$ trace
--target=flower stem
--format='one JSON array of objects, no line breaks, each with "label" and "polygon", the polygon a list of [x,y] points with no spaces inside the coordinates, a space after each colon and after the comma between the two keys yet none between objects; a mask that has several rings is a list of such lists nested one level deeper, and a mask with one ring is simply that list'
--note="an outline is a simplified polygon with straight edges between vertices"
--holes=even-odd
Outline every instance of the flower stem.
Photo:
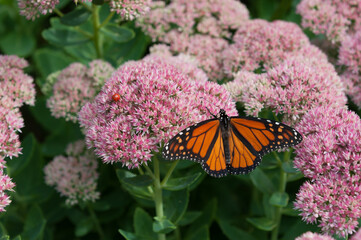
[{"label": "flower stem", "polygon": [[102,55],[101,41],[99,32],[100,28],[99,29],[100,24],[99,15],[99,7],[94,4],[92,4],[93,25],[93,29],[94,33],[93,37],[94,45],[96,50],[97,58],[102,58],[103,53]]},{"label": "flower stem", "polygon": [[[156,211],[156,215],[158,219],[162,219],[164,216],[163,207],[162,188],[160,181],[160,176],[159,161],[155,156],[154,158],[153,164],[154,170],[154,174],[155,178],[154,181],[154,198]],[[159,233],[158,236],[158,240],[166,240],[166,238],[165,234]]]},{"label": "flower stem", "polygon": [[[271,240],[277,240],[278,238],[279,230],[281,222],[282,216],[282,211],[283,207],[279,206],[276,207],[275,216],[275,220],[277,224],[275,228],[276,229],[273,229],[271,236]],[[279,161],[280,174],[280,178],[279,183],[278,190],[280,193],[284,193],[286,190],[287,178],[287,174],[284,170],[283,172],[282,163],[282,161]],[[290,151],[288,152],[286,152],[284,156],[284,160],[285,162],[289,161],[291,153]],[[277,156],[278,160],[280,160],[277,153],[274,154]]]},{"label": "flower stem", "polygon": [[179,161],[180,160],[177,160],[173,162],[171,166],[163,180],[162,180],[161,185],[163,188],[164,184],[165,186],[172,173],[177,165]]},{"label": "flower stem", "polygon": [[87,207],[90,214],[92,220],[98,233],[100,239],[105,239],[105,236],[100,224],[96,215],[91,205],[89,204],[87,204]]}]

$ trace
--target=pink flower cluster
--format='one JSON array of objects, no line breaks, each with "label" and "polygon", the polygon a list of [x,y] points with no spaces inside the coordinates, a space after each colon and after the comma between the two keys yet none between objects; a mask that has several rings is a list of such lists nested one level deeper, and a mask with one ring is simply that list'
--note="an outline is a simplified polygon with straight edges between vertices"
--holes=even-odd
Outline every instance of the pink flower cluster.
[{"label": "pink flower cluster", "polygon": [[349,0],[302,0],[297,7],[297,11],[302,17],[302,25],[304,28],[308,28],[316,34],[324,34],[331,41],[335,43],[341,41],[346,34],[353,32],[361,27],[361,4],[359,1]]},{"label": "pink flower cluster", "polygon": [[142,15],[146,14],[150,9],[151,4],[151,0],[112,0],[109,2],[111,9],[111,11],[114,11],[126,20],[132,20],[141,16]]},{"label": "pink flower cluster", "polygon": [[310,45],[308,38],[296,24],[290,22],[280,21],[269,22],[261,19],[256,19],[243,22],[239,27],[233,38],[234,43],[224,50],[222,54],[223,58],[224,71],[230,76],[241,70],[253,71],[257,69],[261,68],[266,70],[277,65],[282,62],[286,55],[288,55],[292,53],[297,54],[299,50]]},{"label": "pink flower cluster", "polygon": [[19,109],[24,104],[34,105],[35,97],[35,90],[32,78],[24,73],[22,69],[28,66],[28,64],[24,59],[14,56],[0,55],[0,110],[1,114],[0,119],[0,212],[5,211],[4,208],[12,202],[5,191],[12,191],[15,185],[5,171],[5,157],[17,157],[21,152],[19,137],[17,134],[24,125],[23,119]]},{"label": "pink flower cluster", "polygon": [[91,101],[100,90],[104,83],[111,75],[114,69],[110,64],[101,60],[95,60],[89,63],[89,68],[80,63],[73,63],[61,71],[51,74],[47,79],[47,83],[43,86],[42,91],[47,94],[52,96],[48,99],[47,104],[53,116],[57,118],[64,117],[66,120],[77,121],[77,115],[81,108],[86,102]]},{"label": "pink flower cluster", "polygon": [[258,74],[246,71],[241,71],[236,74],[234,81],[227,84],[226,88],[230,90],[235,98],[244,104],[246,109],[247,114],[257,116],[260,111],[264,108],[271,108],[276,114],[281,113],[284,117],[283,121],[290,123],[295,123],[299,121],[305,113],[316,106],[345,107],[347,100],[343,90],[343,85],[333,66],[327,62],[326,56],[315,53],[321,53],[311,48],[307,51],[303,50],[303,55],[295,56],[286,56],[284,61],[280,64],[270,69],[266,73]]},{"label": "pink flower cluster", "polygon": [[344,73],[341,76],[345,84],[347,89],[347,93],[358,107],[361,108],[361,29],[355,33],[344,37],[339,50],[339,56],[338,63],[344,67],[345,69]]},{"label": "pink flower cluster", "polygon": [[59,0],[17,0],[19,9],[20,9],[20,15],[22,15],[26,17],[26,19],[30,20],[34,20],[39,17],[40,17],[40,14],[45,15],[52,12],[56,5],[59,4]]},{"label": "pink flower cluster", "polygon": [[344,237],[354,232],[358,224],[358,220],[361,216],[361,120],[358,115],[345,109],[325,107],[319,107],[311,110],[304,115],[297,128],[303,135],[304,139],[296,148],[296,157],[294,161],[295,166],[302,171],[305,176],[311,179],[311,182],[306,182],[300,189],[297,195],[295,205],[296,209],[301,210],[301,215],[306,222],[313,223],[317,222],[324,232],[331,234],[336,234]]},{"label": "pink flower cluster", "polygon": [[236,30],[243,22],[249,19],[249,13],[245,6],[239,2],[234,0],[175,0],[168,5],[158,2],[153,3],[151,11],[142,18],[139,19],[138,24],[156,41],[168,44],[173,54],[185,53],[196,57],[202,68],[208,75],[211,80],[223,79],[224,75],[222,69],[223,64],[221,54],[224,49],[228,46],[228,42],[224,38],[232,38],[232,31]]},{"label": "pink flower cluster", "polygon": [[[129,168],[135,168],[150,160],[154,153],[158,151],[163,142],[168,140],[185,127],[208,118],[209,114],[206,107],[214,114],[219,113],[219,108],[223,108],[231,115],[237,114],[234,104],[228,101],[229,95],[222,85],[205,81],[195,81],[185,74],[178,70],[180,68],[161,61],[142,60],[128,62],[120,67],[105,84],[100,93],[96,96],[94,101],[85,105],[79,113],[79,122],[85,128],[87,145],[95,148],[95,153],[102,158],[104,162],[109,163],[120,162]],[[120,98],[112,98],[117,93]]]},{"label": "pink flower cluster", "polygon": [[332,237],[327,235],[322,235],[317,233],[307,232],[303,234],[295,239],[296,240],[336,240]]},{"label": "pink flower cluster", "polygon": [[80,202],[85,202],[89,201],[93,202],[99,198],[100,194],[96,189],[97,185],[98,175],[97,168],[98,164],[97,160],[91,150],[87,150],[83,140],[80,140],[68,145],[66,151],[67,156],[58,156],[45,166],[44,170],[46,183],[51,186],[55,186],[55,188],[61,195],[66,197],[66,203],[70,205],[76,204]]}]

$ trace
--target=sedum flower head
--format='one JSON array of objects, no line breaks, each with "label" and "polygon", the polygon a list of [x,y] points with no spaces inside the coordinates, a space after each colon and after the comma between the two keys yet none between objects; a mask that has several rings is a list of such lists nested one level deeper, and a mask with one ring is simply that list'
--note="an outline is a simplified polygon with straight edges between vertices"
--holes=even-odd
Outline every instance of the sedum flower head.
[{"label": "sedum flower head", "polygon": [[263,74],[256,74],[245,71],[241,71],[235,76],[235,80],[228,84],[228,89],[232,88],[233,96],[239,101],[244,103],[247,114],[252,115],[257,115],[264,108],[269,108],[278,113],[285,115],[283,121],[297,123],[303,115],[311,109],[317,106],[345,107],[347,99],[343,91],[343,85],[333,66],[324,59],[299,56],[291,56],[278,65]]},{"label": "sedum flower head", "polygon": [[100,60],[94,60],[89,64],[89,68],[82,64],[78,63],[73,63],[63,70],[52,74],[47,78],[47,82],[43,87],[43,92],[48,93],[52,93],[52,96],[47,100],[47,104],[53,116],[57,118],[63,117],[67,120],[75,122],[77,121],[77,115],[83,105],[87,102],[92,100],[100,89],[104,84],[105,80],[109,78],[114,69],[110,64]]},{"label": "sedum flower head", "polygon": [[13,191],[13,189],[15,186],[16,185],[12,182],[10,177],[4,172],[5,165],[4,156],[3,158],[0,154],[0,212],[4,212],[5,211],[5,207],[11,203],[10,197],[8,196],[6,191]]},{"label": "sedum flower head", "polygon": [[318,233],[307,232],[303,234],[295,239],[296,240],[334,240],[333,236],[332,238],[331,236],[318,234]]},{"label": "sedum flower head", "polygon": [[66,204],[73,205],[82,202],[92,201],[93,202],[99,198],[100,193],[96,191],[98,175],[97,168],[98,164],[96,158],[90,150],[87,150],[83,140],[79,140],[79,141],[72,143],[67,146],[66,152],[67,156],[57,156],[49,163],[44,167],[45,176],[45,180],[48,185],[53,186],[61,195],[66,197]]},{"label": "sedum flower head", "polygon": [[324,232],[331,234],[336,234],[344,237],[354,232],[358,224],[357,220],[361,217],[361,120],[358,115],[345,109],[325,107],[319,107],[311,110],[306,114],[298,125],[298,130],[303,134],[303,142],[296,147],[296,157],[294,161],[295,166],[302,171],[304,175],[312,180],[311,182],[306,182],[300,189],[296,199],[295,207],[301,211],[301,215],[306,222],[313,223],[317,222]]},{"label": "sedum flower head", "polygon": [[145,14],[150,10],[151,0],[111,0],[110,3],[111,11],[117,12],[123,19],[128,20],[132,20],[141,16]]},{"label": "sedum flower head", "polygon": [[17,0],[19,9],[20,9],[20,15],[22,15],[26,17],[26,19],[30,20],[34,20],[42,15],[45,15],[52,12],[56,5],[59,4],[59,0]]},{"label": "sedum flower head", "polygon": [[[79,113],[79,122],[85,128],[87,145],[95,148],[95,153],[102,158],[104,162],[109,163],[120,162],[130,168],[134,168],[150,160],[153,153],[157,152],[163,142],[168,140],[179,131],[190,125],[208,118],[207,106],[212,113],[217,113],[222,107],[231,115],[237,115],[234,105],[226,102],[229,96],[226,90],[218,84],[205,81],[195,81],[178,70],[179,68],[161,61],[150,62],[146,60],[136,62],[132,61],[125,64],[118,69],[106,83],[93,102],[86,104]],[[111,97],[115,94],[119,94],[120,98],[116,101]]]},{"label": "sedum flower head", "polygon": [[284,59],[287,54],[296,52],[309,44],[308,38],[296,24],[290,22],[280,21],[269,22],[261,19],[257,19],[244,22],[240,25],[233,38],[234,43],[224,50],[222,55],[224,59],[224,71],[230,76],[242,69],[242,70],[253,71],[259,68],[263,68],[268,69],[279,64]]},{"label": "sedum flower head", "polygon": [[361,9],[361,4],[359,1],[349,0],[302,0],[297,7],[297,11],[302,17],[302,25],[304,28],[308,28],[316,34],[324,34],[328,39],[334,43],[341,41],[347,33],[350,33],[361,27],[361,17],[360,13]]},{"label": "sedum flower head", "polygon": [[231,38],[234,31],[245,21],[249,19],[249,15],[248,11],[244,5],[237,1],[233,0],[219,1],[221,0],[176,0],[167,5],[162,2],[154,2],[151,11],[142,18],[139,19],[138,23],[146,33],[150,35],[154,41],[169,44],[171,50],[173,54],[185,53],[196,57],[201,67],[208,75],[211,80],[223,79],[221,54],[228,44],[224,38]]}]

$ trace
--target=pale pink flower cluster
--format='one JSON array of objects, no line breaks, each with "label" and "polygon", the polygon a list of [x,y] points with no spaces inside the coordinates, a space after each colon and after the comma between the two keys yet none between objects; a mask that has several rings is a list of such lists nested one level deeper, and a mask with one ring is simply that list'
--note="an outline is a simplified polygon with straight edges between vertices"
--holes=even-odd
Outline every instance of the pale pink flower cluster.
[{"label": "pale pink flower cluster", "polygon": [[84,140],[80,140],[68,145],[66,151],[67,156],[57,156],[49,163],[44,167],[45,181],[48,185],[53,186],[61,195],[66,197],[66,203],[70,205],[78,204],[80,202],[93,202],[99,198],[100,194],[96,189],[97,187],[98,174],[97,170],[98,164],[97,160],[91,150],[87,150]]},{"label": "pale pink flower cluster", "polygon": [[45,15],[52,12],[56,5],[59,4],[59,0],[17,0],[18,6],[20,10],[20,15],[22,15],[26,17],[26,19],[30,20],[34,20],[42,15]]},{"label": "pale pink flower cluster", "polygon": [[0,212],[4,212],[5,211],[5,207],[11,203],[10,197],[7,195],[5,191],[13,191],[13,189],[15,186],[16,185],[12,182],[10,177],[4,172],[4,168],[6,168],[5,163],[4,157],[0,155]]},{"label": "pale pink flower cluster", "polygon": [[353,233],[358,224],[358,220],[361,216],[361,120],[358,115],[345,109],[326,107],[317,107],[306,113],[296,128],[303,134],[303,141],[296,148],[296,157],[294,161],[295,166],[302,171],[301,172],[312,181],[304,183],[296,197],[295,207],[301,211],[301,215],[306,222],[313,223],[318,223],[324,233],[335,234],[344,237]]},{"label": "pale pink flower cluster", "polygon": [[149,12],[152,0],[112,0],[109,2],[111,9],[111,11],[114,11],[118,13],[123,19],[128,20],[132,20],[141,16]]},{"label": "pale pink flower cluster", "polygon": [[[105,163],[119,162],[130,168],[135,168],[150,160],[154,153],[158,151],[162,144],[184,128],[195,123],[209,118],[208,108],[213,114],[217,114],[220,108],[224,108],[229,115],[237,115],[234,103],[228,101],[229,93],[220,85],[206,81],[195,81],[178,69],[182,69],[162,61],[141,60],[128,62],[120,67],[105,84],[100,93],[96,96],[94,101],[85,105],[79,113],[79,122],[85,129],[88,147],[94,147],[96,154],[102,158]],[[112,100],[115,94],[120,96],[120,100]]]},{"label": "pale pink flower cluster", "polygon": [[54,117],[58,118],[62,117],[69,121],[77,122],[77,115],[81,108],[86,102],[91,101],[100,90],[104,83],[111,75],[114,69],[110,64],[101,60],[95,60],[89,63],[89,68],[80,63],[73,63],[61,71],[52,74],[47,78],[47,82],[42,89],[43,92],[52,96],[47,101],[47,105],[50,109],[51,112]]},{"label": "pale pink flower cluster", "polygon": [[332,237],[327,235],[322,235],[317,233],[307,232],[303,234],[295,239],[296,240],[336,240]]},{"label": "pale pink flower cluster", "polygon": [[168,44],[173,54],[185,53],[196,57],[202,68],[208,75],[211,80],[223,79],[224,75],[222,71],[222,61],[221,52],[228,46],[228,42],[224,38],[232,38],[232,31],[236,30],[243,22],[249,19],[249,13],[245,6],[239,2],[234,0],[176,0],[167,5],[161,2],[154,2],[151,11],[137,22],[143,30],[151,36],[153,40]]},{"label": "pale pink flower cluster", "polygon": [[347,89],[347,93],[351,98],[354,103],[361,109],[361,29],[354,34],[349,35],[344,37],[339,50],[338,63],[343,66],[345,70],[341,76],[345,84]]},{"label": "pale pink flower cluster", "polygon": [[307,55],[311,53],[317,53],[317,51],[310,50],[307,54],[305,50],[303,56],[289,56],[280,64],[270,69],[266,73],[258,74],[246,71],[241,71],[237,73],[233,82],[226,84],[226,88],[230,90],[237,101],[244,103],[247,114],[257,116],[260,111],[264,108],[270,108],[277,114],[283,114],[283,121],[290,123],[296,123],[301,119],[303,115],[316,106],[345,107],[347,99],[343,91],[344,89],[341,80],[337,74],[332,64],[328,63],[325,56],[321,55],[312,57]]},{"label": "pale pink flower cluster", "polygon": [[12,56],[0,55],[0,112],[2,113],[0,116],[0,156],[9,157],[17,156],[21,151],[19,138],[17,134],[24,125],[22,117],[19,108],[24,104],[34,105],[35,97],[35,90],[33,82],[33,78],[24,73],[22,69],[29,64],[23,59],[16,56]]},{"label": "pale pink flower cluster", "polygon": [[0,137],[0,212],[5,211],[5,207],[11,203],[10,197],[6,193],[6,191],[12,191],[15,185],[5,171],[6,166],[5,157],[17,157],[21,152],[19,136],[17,134],[24,125],[24,122],[19,109],[24,104],[34,105],[35,97],[35,89],[32,78],[23,72],[23,68],[27,67],[28,65],[27,61],[16,56],[0,55]]},{"label": "pale pink flower cluster", "polygon": [[310,45],[308,38],[296,24],[290,22],[280,21],[269,22],[261,19],[256,19],[243,22],[239,27],[233,38],[234,43],[224,50],[222,54],[223,58],[224,71],[230,76],[241,70],[253,71],[257,69],[266,70],[277,65],[282,62],[286,55],[293,53],[297,55],[299,50]]},{"label": "pale pink flower cluster", "polygon": [[353,32],[361,27],[361,4],[359,1],[351,0],[302,0],[297,7],[297,11],[302,17],[302,26],[309,29],[316,34],[324,34],[331,41],[335,43],[341,41],[348,34]]}]

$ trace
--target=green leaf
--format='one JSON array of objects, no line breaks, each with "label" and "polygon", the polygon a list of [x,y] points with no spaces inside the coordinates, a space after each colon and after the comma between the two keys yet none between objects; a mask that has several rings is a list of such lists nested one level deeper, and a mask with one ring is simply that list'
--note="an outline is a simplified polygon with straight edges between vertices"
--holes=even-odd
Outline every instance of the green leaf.
[{"label": "green leaf", "polygon": [[35,138],[32,134],[28,134],[23,140],[21,144],[22,146],[22,154],[17,158],[7,161],[7,169],[11,177],[15,177],[30,163],[31,159],[33,156],[35,149],[37,143]]},{"label": "green leaf", "polygon": [[299,171],[293,166],[292,162],[283,162],[282,164],[282,168],[284,172],[289,173],[296,173]]},{"label": "green leaf", "polygon": [[217,207],[217,200],[216,198],[212,198],[204,208],[202,211],[203,212],[201,216],[196,219],[190,226],[187,232],[191,235],[192,234],[204,226],[208,226],[209,227],[212,223],[215,217],[216,217]]},{"label": "green leaf", "polygon": [[36,41],[35,37],[26,31],[12,31],[6,35],[1,38],[0,43],[0,47],[4,54],[12,55],[16,55],[21,57],[25,57],[30,55],[35,49],[36,45]]},{"label": "green leaf", "polygon": [[0,223],[0,236],[4,236],[8,234],[7,230],[6,229],[3,225],[4,224]]},{"label": "green leaf", "polygon": [[119,233],[127,240],[143,240],[143,239],[136,235],[132,233],[125,231],[121,229],[118,229]]},{"label": "green leaf", "polygon": [[128,191],[129,193],[135,197],[148,200],[153,198],[152,197],[152,196],[147,188],[148,187],[138,187],[124,183],[123,180],[125,178],[135,177],[136,175],[128,171],[121,169],[117,169],[116,172],[118,179],[122,185],[124,189]]},{"label": "green leaf", "polygon": [[315,232],[319,232],[319,228],[317,225],[313,224],[308,224],[302,221],[301,218],[289,218],[290,220],[290,225],[287,227],[285,232],[284,232],[282,240],[294,239],[301,235],[302,234],[308,231]]},{"label": "green leaf", "polygon": [[196,181],[201,175],[199,172],[197,173],[183,177],[169,179],[165,186],[163,188],[167,190],[173,191],[177,191],[186,188]]},{"label": "green leaf", "polygon": [[282,209],[282,214],[285,215],[294,217],[298,217],[300,213],[300,212],[296,210],[291,207],[287,207]]},{"label": "green leaf", "polygon": [[305,177],[304,176],[301,172],[297,172],[294,174],[288,174],[287,178],[287,182],[290,182],[299,180]]},{"label": "green leaf", "polygon": [[0,240],[8,240],[11,238],[7,235],[2,235],[1,237],[0,235]]},{"label": "green leaf", "polygon": [[90,39],[89,37],[85,36],[77,31],[70,28],[68,29],[59,29],[51,28],[43,31],[42,34],[43,38],[49,42],[51,44],[62,47],[66,46],[83,44],[91,40]]},{"label": "green leaf", "polygon": [[269,201],[271,205],[279,207],[283,207],[287,206],[289,199],[289,197],[287,193],[285,192],[276,192],[272,194],[270,199]]},{"label": "green leaf", "polygon": [[162,233],[166,234],[171,232],[176,229],[176,227],[171,221],[164,217],[162,218],[154,217],[155,221],[154,223],[153,221],[153,231],[157,233]]},{"label": "green leaf", "polygon": [[195,231],[188,235],[187,236],[185,239],[188,240],[209,240],[210,238],[209,233],[208,226],[203,226],[201,227]]},{"label": "green leaf", "polygon": [[11,240],[21,240],[21,236],[19,235],[14,238]]},{"label": "green leaf", "polygon": [[228,237],[229,240],[236,240],[243,239],[252,240],[256,240],[256,238],[252,236],[252,235],[241,229],[231,225],[229,222],[223,220],[219,220],[218,223],[224,235]]},{"label": "green leaf", "polygon": [[33,240],[42,239],[45,228],[46,222],[46,220],[43,215],[42,211],[38,205],[33,205],[30,209],[28,213],[25,221],[24,230],[23,234],[21,235],[23,239]]},{"label": "green leaf", "polygon": [[179,226],[184,226],[190,224],[196,220],[196,219],[202,215],[202,212],[200,211],[189,211],[185,213],[178,223]]},{"label": "green leaf", "polygon": [[250,175],[251,180],[255,187],[259,190],[264,193],[271,193],[275,192],[275,187],[271,180],[270,179],[260,168],[256,168]]},{"label": "green leaf", "polygon": [[81,237],[86,235],[92,230],[93,226],[93,222],[91,218],[84,218],[80,220],[82,221],[77,222],[76,226],[75,227],[75,236],[77,237]]},{"label": "green leaf", "polygon": [[66,14],[62,17],[60,18],[60,22],[65,25],[72,26],[77,26],[87,21],[91,14],[88,10],[84,8],[79,8],[81,9],[76,9]]},{"label": "green leaf", "polygon": [[133,30],[125,27],[122,27],[116,24],[109,24],[102,28],[101,31],[103,34],[118,43],[125,43],[131,40],[135,37],[135,34]]},{"label": "green leaf", "polygon": [[182,218],[187,209],[189,198],[189,191],[186,189],[184,189],[180,191],[175,191],[169,192],[171,196],[165,197],[164,204],[164,212],[165,216],[177,225],[178,221]]},{"label": "green leaf", "polygon": [[268,218],[262,217],[255,217],[253,218],[247,218],[247,221],[259,229],[266,231],[272,231],[277,225],[277,223],[273,220]]},{"label": "green leaf", "polygon": [[134,220],[133,224],[134,226],[135,234],[141,237],[149,239],[155,239],[157,238],[157,234],[153,232],[153,221],[151,217],[147,212],[142,209],[138,207],[139,208],[136,208],[134,215]]},{"label": "green leaf", "polygon": [[126,178],[123,178],[122,181],[123,183],[138,187],[142,187],[149,186],[153,183],[153,179],[148,175],[138,175],[138,176]]}]

